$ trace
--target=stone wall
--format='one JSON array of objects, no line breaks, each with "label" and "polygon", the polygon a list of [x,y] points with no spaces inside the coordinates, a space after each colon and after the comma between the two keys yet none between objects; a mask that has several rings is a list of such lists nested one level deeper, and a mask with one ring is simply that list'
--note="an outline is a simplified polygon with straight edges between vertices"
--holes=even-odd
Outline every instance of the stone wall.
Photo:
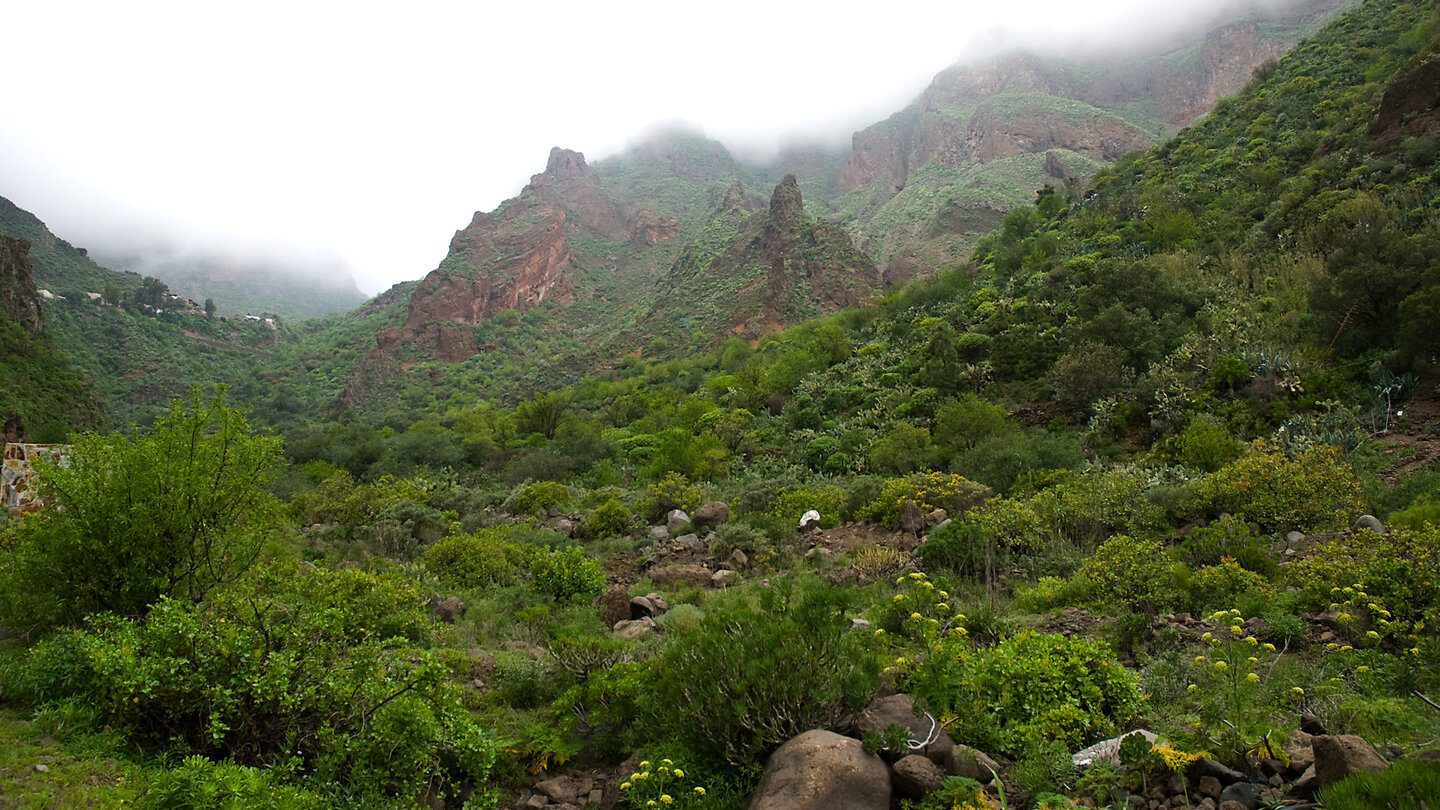
[{"label": "stone wall", "polygon": [[63,464],[69,445],[47,444],[5,443],[3,451],[3,465],[0,469],[0,503],[12,515],[38,511],[42,506],[37,497],[37,479],[34,461],[42,456]]}]

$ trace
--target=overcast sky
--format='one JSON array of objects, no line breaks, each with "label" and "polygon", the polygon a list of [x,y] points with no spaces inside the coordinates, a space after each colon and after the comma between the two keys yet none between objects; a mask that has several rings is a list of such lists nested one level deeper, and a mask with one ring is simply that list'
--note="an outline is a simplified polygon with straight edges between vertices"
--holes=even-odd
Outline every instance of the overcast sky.
[{"label": "overcast sky", "polygon": [[686,121],[730,145],[764,149],[806,133],[848,143],[849,133],[902,107],[942,68],[1007,35],[1096,44],[1102,38],[1163,30],[1182,11],[1204,14],[1217,0],[1085,0],[800,2],[412,2],[89,2],[0,0],[4,34],[0,58],[7,89],[0,101],[0,192],[75,244],[114,249],[155,234],[201,246],[274,253],[317,267],[348,266],[362,290],[370,294],[433,269],[474,210],[491,210],[543,168],[550,146],[578,149],[594,162],[657,122]]}]

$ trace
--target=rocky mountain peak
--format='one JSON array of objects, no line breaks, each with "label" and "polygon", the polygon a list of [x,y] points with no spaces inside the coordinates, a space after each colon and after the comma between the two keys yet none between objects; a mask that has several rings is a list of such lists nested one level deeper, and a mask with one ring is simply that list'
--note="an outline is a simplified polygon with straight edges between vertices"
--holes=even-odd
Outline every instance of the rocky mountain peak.
[{"label": "rocky mountain peak", "polygon": [[563,184],[575,180],[591,180],[596,172],[588,166],[582,153],[556,146],[550,151],[544,175],[555,182]]},{"label": "rocky mountain peak", "polygon": [[792,231],[803,220],[803,206],[801,193],[794,174],[787,174],[776,187],[770,199],[768,228],[778,231]]}]

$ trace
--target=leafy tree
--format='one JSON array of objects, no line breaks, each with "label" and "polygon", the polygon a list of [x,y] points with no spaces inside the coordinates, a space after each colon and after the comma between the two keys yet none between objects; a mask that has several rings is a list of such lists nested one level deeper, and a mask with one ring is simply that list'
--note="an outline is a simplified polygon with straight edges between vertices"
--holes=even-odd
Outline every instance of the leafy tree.
[{"label": "leafy tree", "polygon": [[53,622],[74,623],[92,613],[107,611],[137,617],[163,596],[198,601],[215,585],[232,581],[250,568],[275,517],[276,502],[267,489],[281,454],[280,438],[250,435],[244,414],[224,405],[224,387],[207,403],[196,388],[187,402],[175,401],[149,434],[121,435],[83,434],[75,440],[65,466],[46,465],[41,468],[40,493],[52,506],[20,522],[12,545],[0,551],[0,588],[14,597],[3,608],[16,627]]},{"label": "leafy tree", "polygon": [[165,297],[169,292],[168,286],[160,280],[150,277],[144,277],[141,286],[134,294],[134,299],[136,303],[157,308],[163,307],[165,301]]},{"label": "leafy tree", "polygon": [[213,298],[206,297],[204,304],[204,310],[207,317],[213,319],[216,313],[216,306]]},{"label": "leafy tree", "polygon": [[538,433],[552,440],[569,414],[570,406],[569,399],[563,395],[544,392],[538,394],[531,400],[520,404],[515,411],[515,423],[521,433],[528,434]]}]

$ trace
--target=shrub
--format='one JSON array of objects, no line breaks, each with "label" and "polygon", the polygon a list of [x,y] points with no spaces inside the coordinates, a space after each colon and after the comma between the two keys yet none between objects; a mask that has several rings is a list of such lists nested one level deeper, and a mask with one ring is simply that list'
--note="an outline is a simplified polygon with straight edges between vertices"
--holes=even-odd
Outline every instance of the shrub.
[{"label": "shrub", "polygon": [[1116,535],[1100,545],[1078,572],[1091,584],[1093,605],[1110,609],[1119,606],[1153,615],[1162,607],[1176,598],[1170,574],[1170,563],[1158,540],[1140,540],[1124,535]]},{"label": "shrub", "polygon": [[243,414],[223,405],[223,386],[211,402],[203,402],[196,388],[188,402],[174,402],[149,433],[130,436],[85,434],[75,438],[66,466],[41,465],[40,492],[54,507],[26,517],[14,529],[14,544],[0,548],[0,590],[17,597],[0,601],[0,618],[15,629],[53,622],[76,623],[89,614],[104,611],[135,617],[164,596],[199,601],[212,587],[240,578],[256,560],[277,516],[276,502],[266,489],[282,452],[279,438],[250,436]]},{"label": "shrub", "polygon": [[321,810],[331,805],[323,796],[287,786],[274,784],[266,771],[225,762],[213,762],[201,756],[194,755],[184,758],[179,767],[156,773],[150,780],[149,788],[137,806],[144,810]]},{"label": "shrub", "polygon": [[1267,539],[1254,534],[1250,526],[1244,519],[1233,516],[1225,516],[1206,527],[1195,527],[1186,538],[1176,547],[1175,553],[1181,561],[1194,568],[1219,565],[1226,557],[1248,570],[1256,572],[1266,577],[1274,576],[1279,567],[1267,548]]},{"label": "shrub", "polygon": [[882,525],[892,525],[898,521],[903,505],[906,501],[914,501],[925,513],[941,507],[954,516],[962,514],[965,510],[978,505],[990,494],[988,489],[958,475],[935,472],[918,472],[903,477],[888,479],[884,484],[879,495],[857,511],[855,519]]},{"label": "shrub", "polygon": [[775,496],[770,508],[770,514],[773,519],[792,528],[797,527],[801,516],[807,511],[814,510],[819,511],[821,528],[828,529],[840,525],[841,513],[847,494],[842,488],[831,485],[807,485],[790,488]]},{"label": "shrub", "polygon": [[108,614],[94,619],[87,629],[64,631],[38,644],[28,658],[39,699],[82,698],[107,713],[111,724],[143,749],[234,758],[239,764],[280,766],[287,773],[305,772],[317,783],[333,782],[355,795],[413,795],[419,784],[443,788],[486,779],[497,747],[461,704],[459,691],[447,683],[448,668],[421,644],[430,640],[433,628],[419,584],[401,577],[348,570],[300,569],[293,566],[269,566],[252,578],[215,591],[200,604],[162,598],[142,621]]},{"label": "shrub", "polygon": [[671,472],[659,481],[648,486],[645,495],[637,505],[637,509],[650,520],[657,521],[663,520],[671,510],[680,509],[690,513],[703,502],[704,493],[685,476],[676,472]]},{"label": "shrub", "polygon": [[1382,810],[1386,808],[1440,806],[1440,764],[1402,757],[1385,770],[1372,773],[1356,773],[1339,782],[1320,790],[1318,798],[1322,806],[1338,808],[1352,808],[1356,810]]},{"label": "shrub", "polygon": [[572,503],[573,497],[568,487],[557,481],[540,481],[522,487],[512,498],[511,507],[514,514],[532,514]]},{"label": "shrub", "polygon": [[453,588],[473,588],[511,581],[517,568],[527,557],[527,548],[506,542],[503,528],[480,529],[473,534],[458,534],[442,539],[426,549],[421,555],[421,562],[447,586]]},{"label": "shrub", "polygon": [[628,533],[632,517],[631,512],[618,499],[612,498],[593,508],[585,517],[582,528],[586,537],[596,539]]},{"label": "shrub", "polygon": [[1337,448],[1318,446],[1305,450],[1294,458],[1260,440],[1248,446],[1243,456],[1201,481],[1198,487],[1213,511],[1228,511],[1260,524],[1262,531],[1271,532],[1293,529],[1308,533],[1345,527],[1364,510],[1360,484]]},{"label": "shrub", "polygon": [[582,547],[569,547],[564,549],[537,553],[532,559],[530,569],[533,583],[558,601],[592,598],[603,592],[605,585],[605,574],[599,563],[588,558]]},{"label": "shrub", "polygon": [[929,710],[959,715],[953,734],[957,741],[1016,758],[1046,740],[1054,740],[1074,751],[1114,731],[1117,723],[1130,720],[1140,711],[1143,699],[1137,678],[1115,662],[1109,648],[1101,642],[1024,630],[990,648],[975,651],[960,661],[956,680],[933,688],[945,698]]},{"label": "shrub", "polygon": [[1310,556],[1289,566],[1288,576],[1307,593],[1313,607],[1341,601],[1335,592],[1361,585],[1365,592],[1381,598],[1396,622],[1424,622],[1427,627],[1435,627],[1440,620],[1440,529],[1428,524],[1420,530],[1398,527],[1382,536],[1366,530],[1332,540],[1317,547]]},{"label": "shrub", "polygon": [[1209,473],[1215,472],[1238,457],[1240,453],[1239,443],[1221,426],[1209,419],[1193,419],[1177,439],[1177,459],[1181,464]]},{"label": "shrub", "polygon": [[[663,674],[654,686],[654,722],[662,733],[693,748],[700,756],[738,766],[761,759],[782,743],[810,729],[832,727],[862,709],[871,696],[879,667],[861,648],[844,613],[846,592],[818,585],[799,589],[787,580],[761,591],[757,605],[746,602],[711,608],[701,622],[699,631],[676,637],[666,649],[657,672]],[[707,734],[695,735],[696,728],[707,728]]]},{"label": "shrub", "polygon": [[1235,603],[1239,597],[1252,593],[1267,593],[1270,589],[1269,583],[1261,575],[1241,566],[1233,559],[1227,557],[1221,560],[1219,565],[1203,566],[1194,572],[1192,586],[1197,610]]}]

